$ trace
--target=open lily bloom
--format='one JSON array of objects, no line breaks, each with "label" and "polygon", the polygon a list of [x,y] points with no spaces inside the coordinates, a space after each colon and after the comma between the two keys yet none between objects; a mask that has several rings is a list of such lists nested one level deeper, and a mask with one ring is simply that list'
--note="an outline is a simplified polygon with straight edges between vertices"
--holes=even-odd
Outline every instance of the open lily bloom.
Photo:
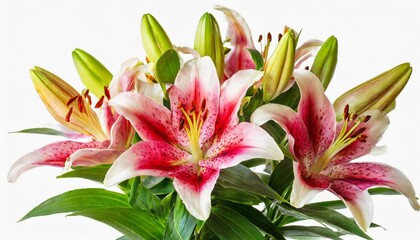
[{"label": "open lily bloom", "polygon": [[144,95],[131,92],[122,93],[111,99],[110,103],[116,110],[120,114],[130,121],[143,141],[136,143],[118,158],[111,167],[105,178],[104,185],[113,185],[135,176],[146,175],[170,177],[174,179],[174,186],[189,212],[198,219],[205,220],[209,217],[211,206],[211,194],[221,169],[234,166],[245,160],[256,158],[279,160],[283,159],[283,154],[273,139],[261,128],[254,124],[246,122],[239,123],[237,114],[241,101],[249,87],[261,77],[262,73],[255,70],[248,70],[240,71],[220,85],[215,67],[209,57],[205,57],[187,61],[179,72],[173,85],[169,90],[169,97],[171,104],[171,111]]},{"label": "open lily bloom", "polygon": [[[97,114],[91,106],[91,99],[87,90],[81,95],[71,86],[58,77],[43,69],[36,68],[30,72],[36,89],[48,110],[55,119],[67,128],[73,130],[75,133],[67,133],[70,139],[74,139],[74,136],[78,136],[77,141],[69,140],[60,141],[49,144],[25,155],[16,161],[8,172],[8,182],[15,182],[20,175],[24,172],[35,167],[44,166],[68,167],[72,166],[91,166],[100,164],[111,163],[123,152],[127,149],[131,142],[134,132],[131,125],[124,117],[117,114],[107,103],[107,99],[111,98],[110,92],[105,86],[104,95],[99,100],[95,107],[101,107],[101,114]],[[130,83],[134,78],[121,77],[113,81],[121,82],[113,86],[125,86],[118,90],[112,90],[116,93],[123,90],[128,90],[134,85]]]},{"label": "open lily bloom", "polygon": [[372,221],[373,213],[373,206],[371,198],[366,189],[378,185],[385,185],[398,191],[407,197],[412,207],[418,211],[420,206],[416,198],[412,184],[402,172],[386,164],[365,162],[350,163],[350,161],[369,153],[379,140],[389,123],[388,117],[378,109],[365,112],[363,116],[357,116],[349,113],[349,106],[343,109],[345,118],[337,123],[333,107],[327,98],[319,79],[309,71],[295,70],[294,77],[300,89],[301,97],[297,112],[286,106],[275,104],[268,104],[260,107],[252,114],[251,121],[258,124],[262,124],[269,120],[275,120],[287,133],[289,149],[296,160],[294,164],[294,172],[295,176],[291,198],[291,204],[296,207],[302,207],[318,193],[324,190],[328,190],[342,199],[351,212],[359,226],[366,231]]}]

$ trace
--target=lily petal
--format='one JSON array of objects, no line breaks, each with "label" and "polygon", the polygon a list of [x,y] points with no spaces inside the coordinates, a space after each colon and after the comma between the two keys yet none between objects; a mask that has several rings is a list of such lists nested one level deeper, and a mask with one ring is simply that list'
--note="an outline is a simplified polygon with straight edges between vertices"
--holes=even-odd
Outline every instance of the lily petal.
[{"label": "lily petal", "polygon": [[360,189],[356,186],[346,182],[337,180],[332,183],[329,190],[339,197],[345,204],[352,214],[357,224],[366,232],[369,227],[373,218],[373,204],[372,199],[368,192]]},{"label": "lily petal", "polygon": [[290,199],[290,204],[295,207],[299,208],[303,206],[313,199],[316,195],[329,187],[329,180],[321,176],[317,177],[310,176],[313,178],[309,181],[303,179],[302,176],[304,172],[304,166],[298,163],[293,162],[294,172],[294,178],[292,191]]},{"label": "lily petal", "polygon": [[174,85],[169,92],[169,97],[171,101],[172,119],[172,128],[175,136],[183,146],[189,146],[189,140],[184,129],[180,127],[184,118],[184,111],[186,112],[197,111],[207,115],[207,116],[201,128],[200,143],[201,144],[208,140],[214,133],[216,119],[217,117],[219,104],[220,86],[216,70],[214,65],[210,57],[206,56],[206,57],[191,60],[185,63],[184,65],[180,70],[175,80]]},{"label": "lily petal", "polygon": [[211,209],[211,193],[214,188],[217,179],[219,175],[220,169],[204,168],[200,168],[200,172],[198,174],[196,165],[190,164],[192,165],[183,165],[183,170],[178,172],[174,176],[174,180],[173,185],[183,202],[188,211],[196,218],[199,220],[205,221],[209,217]]},{"label": "lily petal", "polygon": [[419,211],[420,209],[420,205],[416,197],[416,194],[411,182],[401,171],[388,165],[380,163],[371,163],[365,162],[363,163],[347,163],[334,166],[328,169],[331,178],[347,182],[357,186],[360,189],[364,190],[373,186],[384,185],[396,190],[408,198],[410,204],[414,210]]},{"label": "lily petal", "polygon": [[108,149],[110,148],[103,149],[87,148],[83,148],[85,149],[80,149],[76,151],[72,154],[70,156],[67,160],[65,164],[65,170],[69,170],[73,166],[95,166],[95,165],[112,163],[125,151],[122,149]]},{"label": "lily petal", "polygon": [[245,122],[242,122],[236,127],[220,136],[207,152],[205,159],[199,162],[199,165],[203,167],[220,168],[222,169],[234,166],[245,160],[256,158],[263,158],[275,160],[281,160],[284,158],[283,154],[275,141],[266,131],[254,124]]},{"label": "lily petal", "polygon": [[225,7],[219,6],[215,6],[214,8],[221,11],[225,14],[228,24],[228,28],[226,38],[229,39],[232,46],[232,48],[225,58],[225,78],[227,79],[240,70],[249,69],[255,69],[255,64],[250,54],[247,49],[255,49],[250,29],[245,20],[240,14],[233,10]]},{"label": "lily petal", "polygon": [[183,167],[182,163],[183,163],[190,158],[189,154],[170,144],[164,142],[152,141],[143,141],[135,144],[122,154],[120,156],[114,163],[108,171],[104,180],[104,184],[108,186],[114,185],[118,183],[133,177],[143,175],[172,177],[174,173],[180,171]]},{"label": "lily petal", "polygon": [[[378,110],[371,110],[364,113],[363,115],[370,115],[370,119],[367,123],[362,123],[353,131],[357,131],[362,128],[367,129],[363,133],[366,137],[365,141],[359,141],[357,140],[336,154],[332,159],[330,164],[338,164],[345,163],[362,156],[368,154],[376,145],[382,136],[390,122],[386,114]],[[337,132],[340,132],[343,125],[343,120],[337,124]],[[348,123],[348,128],[352,127],[355,121]]]},{"label": "lily petal", "polygon": [[324,42],[316,39],[312,39],[312,40],[307,41],[300,46],[300,47],[296,49],[295,58],[295,68],[299,68],[303,62],[304,62],[311,57],[314,56],[317,49],[321,47],[323,43]]},{"label": "lily petal", "polygon": [[133,128],[128,120],[127,120],[122,116],[120,115],[117,119],[113,125],[111,129],[111,142],[109,148],[114,149],[127,149],[129,145],[130,146],[134,133]]},{"label": "lily petal", "polygon": [[132,92],[124,92],[119,94],[109,101],[109,103],[118,113],[122,115],[128,120],[129,120],[139,135],[144,140],[156,141],[175,142],[174,137],[170,127],[170,111],[166,108],[153,100],[143,95]]},{"label": "lily petal", "polygon": [[220,133],[235,126],[239,123],[239,119],[237,114],[240,107],[242,98],[245,96],[247,90],[250,86],[261,78],[263,74],[261,71],[251,70],[242,70],[233,75],[232,77],[224,82],[221,87],[220,97],[220,101],[219,116],[216,125],[217,132]]},{"label": "lily petal", "polygon": [[330,146],[333,141],[335,136],[336,124],[334,108],[324,93],[324,89],[319,79],[314,74],[309,71],[296,69],[294,72],[294,77],[300,89],[301,98],[298,107],[298,112],[305,124],[308,131],[309,137],[312,141],[313,149],[316,157],[320,155]]},{"label": "lily petal", "polygon": [[312,148],[312,144],[309,138],[308,131],[305,124],[300,116],[289,107],[283,105],[270,103],[262,106],[256,109],[251,116],[251,122],[261,125],[270,120],[274,120],[276,122],[286,131],[288,139],[288,143],[290,151],[294,156],[296,160],[308,167],[313,164],[314,158],[314,153]]},{"label": "lily petal", "polygon": [[103,147],[101,142],[86,142],[88,143],[69,141],[63,141],[49,144],[39,149],[29,153],[25,155],[18,160],[14,163],[9,171],[8,176],[8,182],[15,182],[22,173],[30,169],[41,166],[47,166],[64,167],[67,158],[77,150],[85,148],[101,148]]}]

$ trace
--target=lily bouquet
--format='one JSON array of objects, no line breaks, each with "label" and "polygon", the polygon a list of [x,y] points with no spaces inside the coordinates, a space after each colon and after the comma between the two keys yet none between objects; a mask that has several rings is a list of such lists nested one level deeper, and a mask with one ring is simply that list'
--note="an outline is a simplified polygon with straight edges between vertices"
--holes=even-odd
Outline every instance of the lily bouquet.
[{"label": "lily bouquet", "polygon": [[[216,6],[225,16],[228,23],[227,35],[222,39],[218,23],[212,14],[206,13],[199,19],[193,47],[173,44],[161,25],[151,14],[144,14],[141,24],[141,36],[146,55],[143,60],[133,58],[124,63],[119,74],[115,77],[92,55],[81,49],[74,49],[73,57],[77,72],[86,88],[79,92],[59,77],[40,67],[31,68],[30,76],[41,99],[52,116],[62,125],[63,129],[39,128],[26,129],[19,132],[59,135],[67,139],[52,143],[25,155],[15,162],[9,171],[8,180],[13,183],[27,170],[41,166],[61,167],[66,171],[58,178],[82,178],[102,183],[106,186],[118,186],[119,192],[100,188],[76,189],[48,199],[26,214],[22,219],[61,213],[88,217],[107,224],[125,235],[118,239],[280,239],[306,237],[321,237],[340,240],[343,235],[355,235],[368,240],[367,229],[379,226],[373,223],[372,194],[403,194],[413,209],[419,211],[420,206],[411,183],[402,172],[384,163],[352,161],[371,152],[382,136],[389,123],[388,113],[394,109],[396,98],[409,80],[412,70],[410,64],[404,63],[382,73],[348,91],[332,102],[326,95],[325,91],[333,77],[337,61],[338,44],[334,35],[324,41],[312,40],[299,44],[299,32],[287,26],[275,42],[270,33],[265,37],[259,36],[260,49],[256,48],[248,25],[238,13],[226,7]],[[335,194],[340,200],[310,203],[314,196],[325,190]],[[337,210],[348,207],[352,216],[347,216]],[[313,220],[310,225],[302,220]]]}]

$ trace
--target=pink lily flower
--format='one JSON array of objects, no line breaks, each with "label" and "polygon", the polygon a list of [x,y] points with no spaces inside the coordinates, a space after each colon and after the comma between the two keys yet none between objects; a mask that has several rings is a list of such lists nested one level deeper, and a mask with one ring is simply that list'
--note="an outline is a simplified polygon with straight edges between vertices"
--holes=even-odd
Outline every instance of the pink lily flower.
[{"label": "pink lily flower", "polygon": [[209,217],[211,208],[211,194],[221,169],[234,166],[245,160],[256,158],[263,158],[277,160],[283,159],[283,154],[273,139],[261,128],[254,124],[246,122],[239,123],[237,114],[243,97],[250,86],[261,77],[262,72],[254,70],[248,70],[240,71],[220,85],[215,67],[209,57],[204,57],[186,62],[180,70],[173,85],[169,90],[169,97],[171,104],[171,111],[142,94],[130,92],[122,93],[109,101],[115,110],[129,120],[143,141],[136,143],[118,158],[111,167],[106,175],[104,183],[109,186],[133,177],[142,175],[161,176],[173,178],[173,185],[190,213],[198,219],[205,220]]},{"label": "pink lily flower", "polygon": [[[87,90],[84,94],[79,94],[74,88],[58,77],[41,68],[35,68],[31,72],[35,87],[45,105],[54,118],[65,127],[69,129],[66,134],[70,140],[59,141],[42,147],[23,156],[14,163],[8,173],[8,182],[15,182],[21,174],[28,170],[36,167],[45,166],[64,167],[68,170],[72,166],[91,166],[102,164],[111,163],[130,146],[134,131],[129,122],[122,116],[116,113],[107,103],[111,95],[110,91],[105,87],[104,94],[99,100],[95,107],[101,108],[100,114],[94,111],[91,105],[91,99]],[[133,74],[124,71],[118,79],[114,79],[120,83],[114,85],[115,87],[111,88],[112,92],[126,91],[132,88],[134,77],[127,77]],[[77,141],[73,141],[77,135]],[[122,87],[116,90],[117,86]]]},{"label": "pink lily flower", "polygon": [[363,116],[350,114],[348,105],[344,110],[344,119],[337,123],[334,108],[326,96],[319,80],[315,75],[308,71],[300,70],[295,70],[294,77],[300,89],[301,97],[298,107],[297,112],[286,106],[275,104],[268,104],[260,107],[252,114],[251,121],[258,124],[262,124],[271,119],[277,122],[287,133],[288,145],[291,153],[295,159],[294,166],[294,172],[295,178],[290,203],[296,207],[302,207],[307,203],[318,193],[324,190],[328,190],[340,198],[348,207],[359,226],[366,231],[372,222],[373,212],[373,204],[367,188],[379,185],[385,185],[398,191],[407,197],[413,209],[419,211],[420,207],[416,197],[412,184],[402,172],[388,165],[380,163],[363,162],[351,163],[350,161],[369,153],[379,140],[389,123],[388,117],[382,112],[378,110],[372,110],[365,112]]},{"label": "pink lily flower", "polygon": [[240,14],[233,10],[225,7],[219,6],[215,6],[214,9],[222,11],[225,15],[226,19],[228,23],[228,30],[227,28],[226,38],[230,40],[232,48],[226,56],[225,59],[225,70],[224,68],[225,80],[233,76],[233,74],[240,70],[249,69],[255,69],[255,64],[250,54],[247,49],[255,49],[250,29],[245,20]]}]

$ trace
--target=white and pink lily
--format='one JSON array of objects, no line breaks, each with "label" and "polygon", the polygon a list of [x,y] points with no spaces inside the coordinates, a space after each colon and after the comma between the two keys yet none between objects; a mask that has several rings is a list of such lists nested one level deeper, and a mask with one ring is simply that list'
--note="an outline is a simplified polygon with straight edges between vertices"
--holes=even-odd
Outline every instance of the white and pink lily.
[{"label": "white and pink lily", "polygon": [[296,207],[302,207],[307,203],[318,193],[324,190],[328,190],[342,199],[351,212],[359,226],[366,231],[372,222],[373,212],[373,204],[367,188],[379,185],[385,185],[398,191],[407,197],[411,205],[418,212],[420,208],[412,184],[402,172],[388,165],[380,163],[363,162],[351,163],[350,161],[369,153],[379,140],[389,123],[388,117],[382,112],[378,110],[372,110],[365,112],[363,116],[358,116],[354,114],[350,114],[348,105],[344,110],[344,119],[337,123],[334,109],[324,92],[323,88],[318,78],[309,71],[301,70],[295,70],[294,77],[300,89],[301,97],[297,112],[286,106],[275,104],[268,104],[260,107],[252,114],[251,121],[258,124],[262,124],[269,120],[274,120],[287,132],[288,144],[291,153],[295,159],[294,166],[294,172],[295,176],[291,198],[291,204]]},{"label": "white and pink lily", "polygon": [[234,166],[245,160],[256,158],[262,158],[280,160],[284,157],[276,142],[261,128],[254,124],[246,122],[240,122],[237,115],[241,102],[248,88],[261,77],[262,72],[254,70],[246,70],[238,72],[220,86],[215,67],[209,57],[205,57],[187,61],[180,70],[173,85],[169,90],[170,110],[141,94],[130,92],[122,93],[111,99],[110,103],[116,110],[120,114],[130,121],[143,141],[136,143],[118,158],[111,167],[105,178],[105,185],[113,185],[135,176],[145,175],[169,177],[174,179],[173,184],[180,197],[191,214],[198,219],[205,220],[209,217],[211,208],[211,194],[221,169]]},{"label": "white and pink lily", "polygon": [[115,112],[107,103],[109,98],[118,92],[131,90],[133,86],[134,76],[131,72],[124,70],[119,78],[113,80],[117,83],[109,90],[105,86],[103,95],[98,101],[95,107],[102,109],[99,115],[91,105],[91,98],[87,90],[81,95],[71,86],[63,80],[49,72],[40,68],[36,68],[30,72],[35,87],[40,96],[51,115],[66,128],[70,129],[66,134],[71,140],[58,141],[47,145],[23,156],[14,163],[8,173],[8,182],[15,182],[22,173],[30,169],[41,166],[50,166],[70,168],[72,166],[91,166],[102,164],[111,163],[130,146],[134,131],[131,125],[126,119]]}]

